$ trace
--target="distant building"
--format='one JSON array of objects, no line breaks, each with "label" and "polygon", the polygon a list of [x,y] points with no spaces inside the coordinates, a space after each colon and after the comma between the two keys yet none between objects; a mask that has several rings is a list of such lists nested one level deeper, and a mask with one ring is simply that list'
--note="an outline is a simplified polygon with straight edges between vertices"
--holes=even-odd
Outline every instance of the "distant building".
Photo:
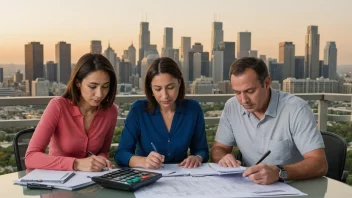
[{"label": "distant building", "polygon": [[45,79],[46,79],[50,82],[58,82],[57,68],[57,64],[52,61],[48,61],[44,67],[44,73]]},{"label": "distant building", "polygon": [[102,44],[100,40],[92,40],[91,42],[90,49],[90,53],[99,54],[103,53],[102,52]]},{"label": "distant building", "polygon": [[31,42],[25,45],[25,80],[28,80],[29,88],[28,86],[29,90],[25,91],[30,95],[31,95],[31,85],[30,85],[32,81],[38,78],[43,78],[44,76],[43,51],[43,45],[38,42]]},{"label": "distant building", "polygon": [[213,92],[214,87],[212,78],[201,76],[201,77],[196,79],[191,85],[191,94],[212,94]]},{"label": "distant building", "polygon": [[320,34],[318,34],[318,26],[308,26],[307,29],[307,33],[305,41],[305,78],[315,79],[319,77],[319,54],[320,38]]},{"label": "distant building", "polygon": [[328,41],[324,50],[324,65],[327,65],[328,69],[328,78],[331,79],[336,79],[337,60],[337,52],[336,43],[333,41]]},{"label": "distant building", "polygon": [[57,66],[57,81],[63,83],[63,84],[67,84],[70,78],[71,74],[71,45],[65,42],[60,42],[55,45],[55,54]]},{"label": "distant building", "polygon": [[249,52],[251,49],[251,32],[239,32],[237,35],[237,59],[244,57],[248,57],[249,56]]},{"label": "distant building", "polygon": [[225,81],[218,82],[217,87],[220,95],[221,94],[233,94],[234,92],[232,88],[229,80],[225,80]]},{"label": "distant building", "polygon": [[20,73],[20,70],[16,70],[18,71],[14,74],[13,81],[16,83],[21,83],[24,79],[23,80],[23,75],[24,74]]},{"label": "distant building", "polygon": [[34,81],[32,81],[32,96],[49,96],[49,81],[44,79],[45,78],[38,78]]},{"label": "distant building", "polygon": [[326,79],[322,78],[317,78],[316,80],[308,79],[302,79],[288,78],[283,81],[283,91],[286,92],[294,94],[295,93],[338,93],[338,82],[335,80]]}]

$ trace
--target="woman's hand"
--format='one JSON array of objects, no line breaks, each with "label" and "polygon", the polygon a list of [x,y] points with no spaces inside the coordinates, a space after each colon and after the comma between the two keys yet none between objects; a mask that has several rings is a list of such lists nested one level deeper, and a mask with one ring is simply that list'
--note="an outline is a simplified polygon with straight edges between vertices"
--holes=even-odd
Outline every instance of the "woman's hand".
[{"label": "woman's hand", "polygon": [[159,153],[152,151],[154,152],[150,152],[148,156],[144,159],[143,167],[147,169],[157,169],[161,167],[165,157],[164,156],[159,154]]},{"label": "woman's hand", "polygon": [[92,155],[92,156],[86,158],[80,159],[76,159],[74,162],[73,169],[76,170],[80,171],[97,172],[101,171],[104,167],[112,168],[116,167],[107,159],[105,157]]},{"label": "woman's hand", "polygon": [[198,156],[189,156],[178,165],[181,166],[185,168],[195,168],[201,165],[203,159],[201,158],[203,157],[196,155]]}]

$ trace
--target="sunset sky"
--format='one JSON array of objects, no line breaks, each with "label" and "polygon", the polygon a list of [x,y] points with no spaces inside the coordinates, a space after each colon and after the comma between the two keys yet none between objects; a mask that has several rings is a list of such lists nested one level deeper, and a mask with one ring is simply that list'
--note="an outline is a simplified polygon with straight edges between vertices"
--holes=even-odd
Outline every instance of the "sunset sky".
[{"label": "sunset sky", "polygon": [[32,41],[40,41],[44,46],[44,62],[55,59],[55,44],[60,41],[65,41],[71,44],[72,63],[76,62],[80,56],[89,51],[90,40],[101,40],[105,51],[109,42],[120,58],[122,53],[132,42],[138,51],[139,45],[139,24],[142,20],[150,22],[151,44],[157,44],[159,53],[161,52],[164,27],[174,27],[174,48],[180,48],[181,36],[191,36],[192,43],[201,42],[204,46],[204,51],[210,51],[211,25],[216,14],[218,21],[223,21],[224,41],[237,41],[237,33],[246,30],[252,32],[252,49],[258,50],[258,54],[263,54],[277,59],[279,42],[292,41],[296,47],[296,56],[304,54],[304,45],[307,25],[318,25],[320,37],[320,59],[323,59],[323,51],[327,41],[335,41],[338,49],[338,65],[352,64],[352,4],[350,0],[337,0],[324,2],[320,0],[220,0],[179,0],[175,1],[167,0],[124,0],[48,0],[0,0],[0,64],[24,64],[24,45]]}]

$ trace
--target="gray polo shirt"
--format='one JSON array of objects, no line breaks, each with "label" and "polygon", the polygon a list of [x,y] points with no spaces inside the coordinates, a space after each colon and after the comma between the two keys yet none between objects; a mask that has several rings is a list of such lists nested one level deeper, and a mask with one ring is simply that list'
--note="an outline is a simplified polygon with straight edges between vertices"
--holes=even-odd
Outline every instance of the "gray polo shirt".
[{"label": "gray polo shirt", "polygon": [[307,103],[299,97],[283,92],[271,89],[271,97],[268,108],[261,120],[257,119],[254,114],[248,112],[241,106],[236,97],[233,97],[227,101],[221,116],[215,139],[219,143],[230,146],[238,146],[243,156],[243,160],[247,166],[254,165],[262,156],[266,151],[271,150],[271,154],[262,162],[267,164],[282,165],[295,163],[303,160],[303,154],[319,148],[324,148],[324,143],[320,133],[317,129],[317,125],[312,111]]}]

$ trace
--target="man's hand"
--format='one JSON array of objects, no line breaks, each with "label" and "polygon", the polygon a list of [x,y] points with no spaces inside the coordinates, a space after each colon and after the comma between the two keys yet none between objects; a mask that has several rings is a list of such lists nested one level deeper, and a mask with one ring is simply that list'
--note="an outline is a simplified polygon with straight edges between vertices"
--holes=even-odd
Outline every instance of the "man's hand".
[{"label": "man's hand", "polygon": [[202,161],[202,158],[199,156],[189,156],[178,165],[181,166],[185,168],[195,168],[201,165]]},{"label": "man's hand", "polygon": [[262,164],[258,164],[250,167],[245,170],[243,174],[244,177],[248,177],[251,181],[257,184],[271,184],[279,180],[279,169],[277,166],[273,165]]},{"label": "man's hand", "polygon": [[164,156],[159,154],[159,153],[153,151],[151,152],[150,152],[148,156],[145,158],[143,167],[147,169],[157,169],[161,167],[163,162],[164,162]]},{"label": "man's hand", "polygon": [[231,154],[227,154],[217,163],[222,167],[237,167],[241,165],[241,162],[240,161],[235,159],[235,157]]}]

